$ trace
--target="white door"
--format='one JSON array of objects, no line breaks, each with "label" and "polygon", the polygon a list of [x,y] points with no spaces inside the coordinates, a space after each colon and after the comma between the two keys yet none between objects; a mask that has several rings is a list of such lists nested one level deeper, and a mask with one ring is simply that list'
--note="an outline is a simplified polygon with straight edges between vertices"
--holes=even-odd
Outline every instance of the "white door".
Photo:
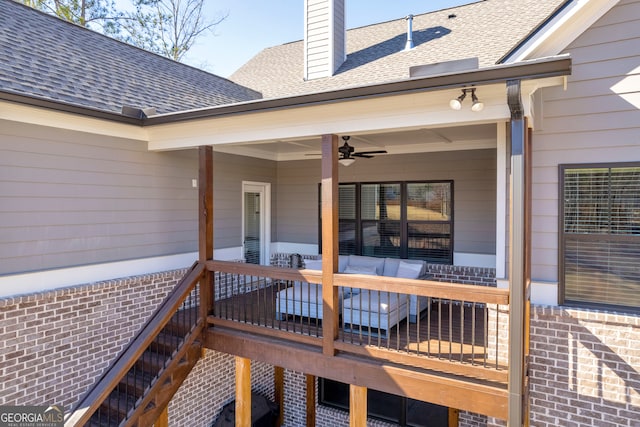
[{"label": "white door", "polygon": [[243,255],[247,263],[266,265],[269,263],[270,231],[270,183],[243,182]]}]

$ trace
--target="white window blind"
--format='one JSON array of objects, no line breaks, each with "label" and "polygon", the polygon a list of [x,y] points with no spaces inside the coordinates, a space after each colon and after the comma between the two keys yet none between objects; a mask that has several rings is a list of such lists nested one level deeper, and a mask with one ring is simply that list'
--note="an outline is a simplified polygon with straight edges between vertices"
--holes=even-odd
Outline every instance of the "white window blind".
[{"label": "white window blind", "polygon": [[564,301],[640,308],[640,166],[620,167],[563,168],[563,213],[562,236]]}]

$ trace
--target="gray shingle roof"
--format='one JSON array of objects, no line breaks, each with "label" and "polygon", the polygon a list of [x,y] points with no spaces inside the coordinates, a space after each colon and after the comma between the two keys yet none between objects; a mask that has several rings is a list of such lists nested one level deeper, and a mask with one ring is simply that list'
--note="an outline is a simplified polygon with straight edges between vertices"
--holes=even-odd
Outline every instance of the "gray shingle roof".
[{"label": "gray shingle roof", "polygon": [[97,33],[34,10],[10,0],[0,0],[0,90],[118,113],[123,105],[139,107],[156,107],[158,113],[175,112],[261,98],[259,93],[220,77],[116,41]]},{"label": "gray shingle roof", "polygon": [[409,67],[474,57],[478,57],[480,68],[495,64],[557,10],[567,0],[485,0],[467,5],[415,16],[413,23],[415,49],[404,51],[407,24],[404,18],[396,20],[349,30],[347,34],[347,59],[334,76],[310,81],[303,81],[303,42],[299,41],[265,49],[254,57],[230,77],[234,81],[262,92],[265,98],[295,95],[408,79]]}]

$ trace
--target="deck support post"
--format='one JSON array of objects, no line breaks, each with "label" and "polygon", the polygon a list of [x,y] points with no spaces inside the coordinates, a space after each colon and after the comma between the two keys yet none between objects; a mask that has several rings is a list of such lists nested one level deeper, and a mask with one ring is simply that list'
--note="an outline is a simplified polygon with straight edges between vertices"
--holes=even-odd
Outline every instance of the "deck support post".
[{"label": "deck support post", "polygon": [[315,427],[316,423],[316,377],[313,375],[305,374],[306,382],[306,427]]},{"label": "deck support post", "polygon": [[333,276],[338,270],[338,135],[322,135],[322,169],[321,195],[322,239],[322,282],[323,316],[322,328],[323,332],[323,354],[331,356],[335,355],[334,341],[338,338],[339,316],[338,291],[333,285]]},{"label": "deck support post", "polygon": [[153,426],[156,427],[168,427],[169,425],[168,409],[168,405],[167,405],[160,414],[158,418],[154,423]]},{"label": "deck support post", "polygon": [[[198,216],[199,226],[199,262],[203,263],[209,260],[213,259],[213,252],[214,248],[213,239],[213,150],[212,146],[201,146],[199,149],[199,171],[198,184],[199,212]],[[213,307],[213,285],[211,281],[211,276],[207,268],[205,269],[200,282],[200,315],[205,322]]]},{"label": "deck support post", "polygon": [[510,131],[511,139],[510,230],[509,284],[510,298],[509,323],[509,348],[508,415],[507,426],[511,427],[528,425],[528,414],[524,414],[524,397],[528,395],[525,391],[525,324],[527,295],[526,246],[531,243],[526,241],[526,229],[528,225],[526,208],[527,192],[527,173],[525,157],[527,150],[527,136],[526,121],[521,100],[520,80],[507,81],[507,100],[511,113]]},{"label": "deck support post", "polygon": [[235,425],[238,427],[251,427],[251,421],[251,360],[237,356],[235,357],[236,373],[236,389],[235,412],[236,419]]},{"label": "deck support post", "polygon": [[275,402],[278,406],[279,409],[278,414],[278,418],[276,422],[276,426],[280,427],[283,423],[284,417],[284,368],[278,366],[274,366],[274,396]]},{"label": "deck support post", "polygon": [[368,410],[367,405],[367,388],[350,384],[350,406],[349,410],[350,418],[350,427],[366,427],[367,423],[367,414]]}]

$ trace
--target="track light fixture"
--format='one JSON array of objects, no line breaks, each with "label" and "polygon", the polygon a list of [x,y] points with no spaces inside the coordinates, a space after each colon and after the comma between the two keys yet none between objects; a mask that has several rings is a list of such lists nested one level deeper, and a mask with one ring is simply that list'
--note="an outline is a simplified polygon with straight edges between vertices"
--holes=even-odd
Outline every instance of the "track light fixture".
[{"label": "track light fixture", "polygon": [[467,93],[471,93],[472,104],[471,109],[472,111],[476,112],[480,111],[484,108],[484,104],[479,100],[475,93],[476,88],[462,89],[462,94],[456,98],[452,99],[449,104],[452,109],[457,110],[461,110],[463,100],[466,98]]}]

